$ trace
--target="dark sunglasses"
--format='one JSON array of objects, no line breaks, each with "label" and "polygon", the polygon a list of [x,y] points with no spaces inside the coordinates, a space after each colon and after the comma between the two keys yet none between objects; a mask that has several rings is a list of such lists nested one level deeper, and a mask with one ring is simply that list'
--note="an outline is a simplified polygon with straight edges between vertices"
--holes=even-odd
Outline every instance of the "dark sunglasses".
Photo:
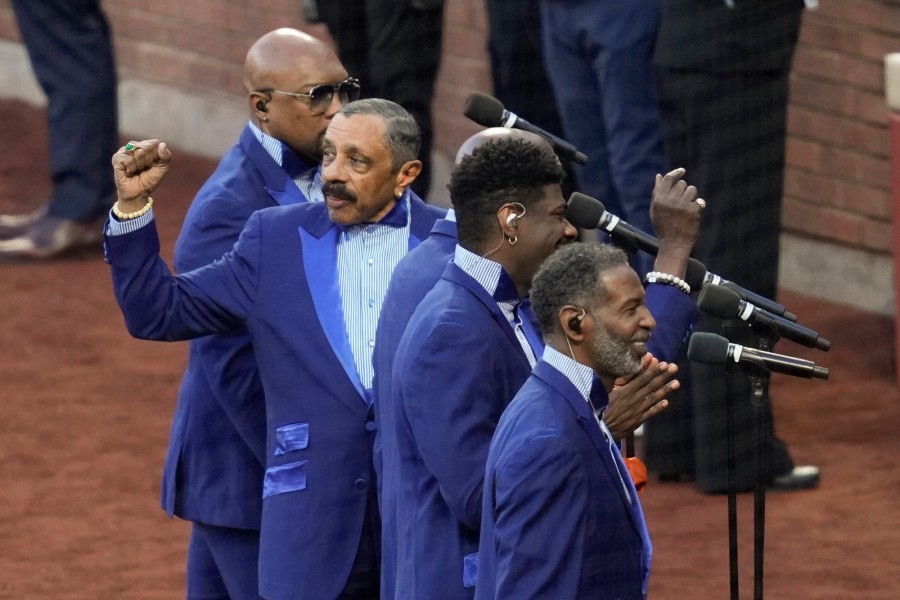
[{"label": "dark sunglasses", "polygon": [[313,86],[307,93],[291,92],[268,88],[262,88],[255,90],[258,92],[283,94],[294,97],[304,97],[309,98],[309,107],[312,112],[318,114],[325,112],[331,104],[336,92],[341,105],[357,100],[360,95],[360,84],[358,79],[350,77],[336,84],[321,84]]}]

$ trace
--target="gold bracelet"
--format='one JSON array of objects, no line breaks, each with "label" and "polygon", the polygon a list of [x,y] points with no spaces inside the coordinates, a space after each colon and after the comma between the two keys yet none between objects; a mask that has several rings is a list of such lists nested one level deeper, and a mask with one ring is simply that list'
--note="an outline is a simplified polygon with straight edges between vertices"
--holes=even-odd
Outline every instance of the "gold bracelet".
[{"label": "gold bracelet", "polygon": [[118,220],[122,221],[131,220],[143,216],[149,212],[153,204],[153,198],[148,196],[146,204],[139,210],[134,212],[126,213],[121,212],[118,205],[118,200],[112,207],[112,213]]}]

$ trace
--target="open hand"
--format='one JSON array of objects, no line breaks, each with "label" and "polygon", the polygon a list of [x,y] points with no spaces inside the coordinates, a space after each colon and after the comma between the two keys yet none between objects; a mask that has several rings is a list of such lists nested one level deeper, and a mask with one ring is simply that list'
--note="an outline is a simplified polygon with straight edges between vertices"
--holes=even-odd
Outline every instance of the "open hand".
[{"label": "open hand", "polygon": [[648,352],[643,357],[640,371],[629,378],[619,378],[615,383],[609,395],[609,404],[604,414],[603,419],[615,439],[619,439],[632,432],[642,423],[657,414],[668,406],[668,401],[665,396],[671,391],[680,388],[679,381],[671,378],[677,373],[677,365],[673,363],[660,362]]}]

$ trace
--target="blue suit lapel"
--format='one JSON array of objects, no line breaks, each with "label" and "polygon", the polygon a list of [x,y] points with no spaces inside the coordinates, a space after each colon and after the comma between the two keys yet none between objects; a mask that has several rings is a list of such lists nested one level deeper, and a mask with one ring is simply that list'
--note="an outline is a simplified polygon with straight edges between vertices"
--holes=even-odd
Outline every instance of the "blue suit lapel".
[{"label": "blue suit lapel", "polygon": [[335,355],[338,359],[349,379],[360,394],[361,400],[368,403],[368,398],[356,368],[343,317],[337,266],[337,248],[339,229],[327,218],[327,212],[323,211],[318,219],[307,226],[301,226],[298,230],[302,241],[304,269],[318,319]]},{"label": "blue suit lapel", "polygon": [[[248,124],[242,132],[240,138],[240,144],[250,160],[259,171],[265,183],[266,190],[278,204],[283,205],[295,204],[309,201],[293,182],[288,175],[274,160],[259,143]],[[308,165],[312,167],[316,165]]]},{"label": "blue suit lapel", "polygon": [[[370,395],[363,386],[354,360],[343,317],[337,265],[337,247],[340,230],[329,218],[327,210],[310,211],[310,218],[298,228],[303,248],[303,265],[318,320],[335,355],[364,402],[370,403]],[[427,236],[436,217],[430,211],[434,211],[410,191],[411,221],[409,243],[410,249],[418,245]],[[248,127],[248,131],[259,150],[265,153],[252,135]],[[266,153],[269,162],[277,167]],[[291,181],[289,188],[297,188]]]},{"label": "blue suit lapel", "polygon": [[[409,234],[408,250],[412,250],[430,235],[433,227],[440,214],[440,210],[428,205],[411,190],[407,190],[405,193],[409,198],[410,225]],[[404,200],[401,196],[400,202]]]},{"label": "blue suit lapel", "polygon": [[457,227],[455,222],[443,218],[436,221],[433,226],[431,232],[432,235],[438,234],[457,239]]},{"label": "blue suit lapel", "polygon": [[588,404],[570,381],[558,371],[541,360],[536,366],[534,372],[536,376],[555,389],[563,396],[577,415],[579,423],[588,435],[613,481],[619,481],[620,472],[633,501],[629,502],[621,486],[616,485],[619,497],[636,530],[642,538],[645,548],[650,549],[650,541],[642,511],[637,500],[637,493],[632,480],[619,454],[612,452]]},{"label": "blue suit lapel", "polygon": [[444,270],[443,278],[464,287],[478,299],[490,312],[510,342],[528,366],[530,364],[515,333],[496,302],[478,282],[451,261]]}]

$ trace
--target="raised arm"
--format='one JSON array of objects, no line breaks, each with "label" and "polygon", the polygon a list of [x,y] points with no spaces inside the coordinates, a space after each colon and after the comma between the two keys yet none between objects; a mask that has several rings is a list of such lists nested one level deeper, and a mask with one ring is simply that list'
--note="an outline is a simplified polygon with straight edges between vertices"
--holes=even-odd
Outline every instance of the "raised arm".
[{"label": "raised arm", "polygon": [[159,255],[159,241],[153,218],[150,196],[168,171],[171,154],[166,145],[158,140],[146,140],[139,142],[130,142],[114,154],[112,162],[118,198],[107,226],[106,261],[111,265],[115,293],[130,333],[136,337],[147,339],[176,340],[232,331],[240,326],[252,301],[247,292],[255,289],[257,271],[255,258],[258,252],[258,228],[248,228],[234,250],[208,267],[174,277]]},{"label": "raised arm", "polygon": [[[679,167],[663,176],[657,175],[650,211],[655,230],[658,236],[659,250],[653,269],[665,277],[669,275],[684,280],[688,260],[700,231],[700,213],[706,202],[698,198],[698,190],[684,180],[685,170]],[[658,323],[647,348],[661,360],[672,362],[677,359],[686,337],[693,325],[697,314],[693,301],[686,293],[686,289],[673,285],[652,283],[647,286],[646,304]]]},{"label": "raised arm", "polygon": [[654,266],[654,270],[684,278],[687,262],[700,230],[700,213],[705,202],[698,202],[698,190],[684,180],[685,169],[679,167],[663,176],[657,175],[650,208],[650,215],[659,243],[659,250]]}]

